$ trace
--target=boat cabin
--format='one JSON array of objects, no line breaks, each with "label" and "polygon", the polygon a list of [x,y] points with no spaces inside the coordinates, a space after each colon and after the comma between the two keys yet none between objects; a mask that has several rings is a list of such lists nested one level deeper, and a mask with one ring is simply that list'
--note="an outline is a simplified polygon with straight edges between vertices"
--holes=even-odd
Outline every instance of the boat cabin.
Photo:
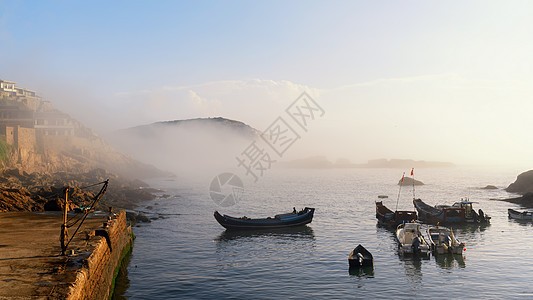
[{"label": "boat cabin", "polygon": [[420,224],[416,223],[404,223],[404,243],[408,243],[408,244],[412,243],[415,237],[419,236],[420,232]]},{"label": "boat cabin", "polygon": [[465,217],[468,218],[472,218],[473,216],[473,211],[474,213],[472,206],[473,202],[469,201],[461,201],[453,204],[453,207],[456,207],[465,209]]},{"label": "boat cabin", "polygon": [[450,241],[450,232],[448,229],[444,228],[433,228],[429,230],[429,231],[432,242],[433,241],[437,244],[441,244],[443,243],[448,244]]}]

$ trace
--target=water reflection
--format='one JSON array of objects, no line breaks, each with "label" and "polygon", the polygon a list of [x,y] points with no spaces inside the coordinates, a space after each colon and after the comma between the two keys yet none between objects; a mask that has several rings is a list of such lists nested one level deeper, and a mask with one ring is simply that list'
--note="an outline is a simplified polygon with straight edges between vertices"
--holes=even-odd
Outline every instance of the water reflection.
[{"label": "water reflection", "polygon": [[482,241],[484,235],[486,230],[490,227],[490,224],[481,224],[479,225],[470,224],[466,225],[457,225],[453,227],[448,227],[453,230],[456,237],[459,241],[465,243],[465,248],[469,249],[468,248],[477,244]]},{"label": "water reflection", "polygon": [[113,300],[121,300],[129,298],[124,296],[128,289],[130,285],[130,281],[128,277],[128,267],[130,263],[131,257],[131,251],[126,254],[123,260],[115,280],[115,288],[112,297]]},{"label": "water reflection", "polygon": [[453,227],[454,230],[459,230],[462,232],[466,233],[470,233],[483,232],[488,229],[491,225],[490,223],[476,223],[474,224],[461,224],[450,226],[447,227]]},{"label": "water reflection", "polygon": [[509,221],[512,223],[517,224],[521,226],[533,226],[533,224],[532,220],[524,220],[514,219],[510,217],[508,217]]},{"label": "water reflection", "polygon": [[376,226],[376,233],[380,235],[383,234],[384,234],[389,237],[392,241],[397,242],[396,237],[396,229],[393,230],[390,226],[384,226],[379,223]]},{"label": "water reflection", "polygon": [[263,271],[270,268],[274,268],[287,265],[301,266],[300,258],[310,255],[315,252],[315,237],[314,232],[310,227],[304,226],[299,227],[270,230],[225,231],[215,238],[216,246],[216,256],[217,266],[222,270],[226,269],[237,270],[248,270],[255,269],[258,271]]},{"label": "water reflection", "polygon": [[314,232],[312,228],[307,226],[300,226],[298,227],[294,227],[274,229],[262,230],[243,230],[239,231],[233,230],[226,230],[213,240],[219,243],[242,239],[267,238],[297,239],[299,240],[304,239],[315,240]]},{"label": "water reflection", "polygon": [[442,254],[434,256],[438,266],[443,269],[464,268],[465,268],[465,257],[462,255],[445,254]]},{"label": "water reflection", "polygon": [[372,266],[367,266],[369,267],[354,268],[350,267],[349,270],[349,275],[354,276],[365,278],[374,278],[374,267]]},{"label": "water reflection", "polygon": [[378,221],[376,224],[376,228],[383,230],[391,232],[395,232],[397,228],[396,226],[392,226]]},{"label": "water reflection", "polygon": [[416,283],[422,283],[422,273],[421,269],[422,265],[422,260],[429,260],[429,256],[409,256],[403,255],[398,252],[400,260],[404,262],[405,273],[410,281]]}]

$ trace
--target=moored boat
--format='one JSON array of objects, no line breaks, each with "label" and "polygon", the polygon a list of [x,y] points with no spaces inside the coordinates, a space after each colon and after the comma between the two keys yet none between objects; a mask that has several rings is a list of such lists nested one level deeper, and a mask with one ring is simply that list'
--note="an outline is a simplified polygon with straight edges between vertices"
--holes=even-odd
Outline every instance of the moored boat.
[{"label": "moored boat", "polygon": [[233,217],[225,215],[221,215],[218,211],[214,211],[214,216],[218,223],[227,229],[235,229],[239,230],[244,229],[264,229],[281,228],[305,225],[311,222],[314,214],[315,208],[306,207],[297,213],[295,210],[291,213],[279,214],[272,217],[251,219],[245,216],[243,217]]},{"label": "moored boat", "polygon": [[365,248],[361,245],[359,244],[350,254],[348,258],[348,260],[350,268],[357,268],[373,266],[373,257],[371,253]]},{"label": "moored boat", "polygon": [[430,252],[430,247],[429,245],[423,236],[420,229],[421,225],[415,222],[410,223],[406,223],[398,225],[396,233],[396,237],[400,245],[398,246],[400,253],[404,254],[423,255],[427,256]]},{"label": "moored boat", "polygon": [[396,228],[398,224],[408,223],[416,220],[417,216],[416,211],[393,211],[388,208],[384,205],[382,201],[376,201],[376,217],[380,223]]},{"label": "moored boat", "polygon": [[426,223],[433,224],[441,223],[439,224],[462,223],[485,223],[490,221],[490,217],[485,214],[480,208],[478,213],[475,212],[472,207],[473,202],[464,200],[455,203],[451,206],[444,205],[432,206],[427,204],[420,199],[413,199],[413,203],[418,213],[418,219]]},{"label": "moored boat", "polygon": [[508,209],[508,216],[513,219],[520,220],[533,220],[533,213],[529,211],[520,212],[512,209]]},{"label": "moored boat", "polygon": [[465,245],[457,240],[454,235],[452,230],[448,228],[440,226],[432,226],[427,229],[427,235],[431,250],[435,254],[447,254],[445,253],[454,254],[462,254]]}]

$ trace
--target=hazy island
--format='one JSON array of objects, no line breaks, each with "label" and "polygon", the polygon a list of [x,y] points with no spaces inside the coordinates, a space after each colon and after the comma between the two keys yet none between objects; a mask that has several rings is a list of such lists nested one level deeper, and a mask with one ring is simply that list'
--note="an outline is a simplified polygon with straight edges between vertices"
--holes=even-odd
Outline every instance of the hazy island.
[{"label": "hazy island", "polygon": [[403,169],[418,168],[431,168],[454,167],[455,165],[449,162],[421,161],[418,161],[410,159],[381,159],[371,160],[366,163],[359,164],[351,163],[347,158],[341,158],[334,162],[329,161],[325,156],[316,156],[300,159],[290,161],[280,162],[280,165],[287,168],[399,168]]},{"label": "hazy island", "polygon": [[223,169],[237,165],[236,157],[241,153],[254,141],[260,141],[261,132],[244,122],[218,117],[213,118],[200,118],[181,120],[175,120],[159,122],[123,129],[109,133],[107,137],[119,151],[126,153],[142,161],[163,169],[186,174],[204,174],[216,169]]}]

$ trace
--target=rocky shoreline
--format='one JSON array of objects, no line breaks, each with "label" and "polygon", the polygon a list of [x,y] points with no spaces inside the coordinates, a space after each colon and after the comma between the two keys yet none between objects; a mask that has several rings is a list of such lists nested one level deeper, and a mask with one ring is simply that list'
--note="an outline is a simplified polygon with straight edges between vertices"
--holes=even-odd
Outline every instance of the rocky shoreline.
[{"label": "rocky shoreline", "polygon": [[128,218],[132,223],[139,222],[150,222],[148,218],[130,211],[135,209],[139,203],[155,199],[162,191],[150,188],[148,184],[140,180],[127,180],[102,169],[97,169],[84,173],[68,173],[64,172],[52,173],[27,173],[19,169],[14,168],[0,171],[0,212],[30,211],[28,212],[58,211],[63,210],[65,205],[64,194],[64,188],[69,186],[69,200],[68,209],[72,210],[90,202],[99,191],[102,185],[94,185],[109,179],[109,185],[105,195],[95,209],[107,211],[111,207],[129,210]]},{"label": "rocky shoreline", "polygon": [[520,197],[506,199],[500,200],[520,205],[525,208],[528,209],[533,208],[533,193],[526,193],[526,194]]},{"label": "rocky shoreline", "polygon": [[[528,209],[533,207],[533,170],[529,170],[518,175],[516,181],[510,184],[505,190],[508,192],[520,194],[523,196],[506,199],[493,199],[496,200],[504,201],[517,204],[522,206]],[[489,185],[485,188],[490,187]]]}]

